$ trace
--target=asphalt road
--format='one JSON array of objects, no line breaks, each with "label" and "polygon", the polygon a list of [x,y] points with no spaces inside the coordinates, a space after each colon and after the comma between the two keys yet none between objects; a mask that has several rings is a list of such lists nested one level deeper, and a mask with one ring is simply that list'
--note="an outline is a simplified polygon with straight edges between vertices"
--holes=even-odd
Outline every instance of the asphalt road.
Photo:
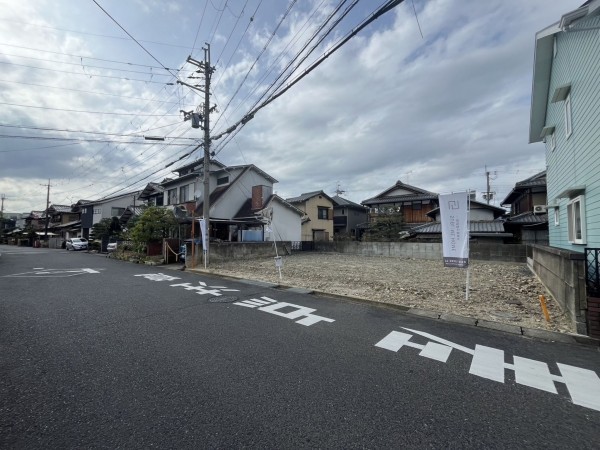
[{"label": "asphalt road", "polygon": [[96,254],[0,246],[0,448],[13,448],[459,448],[596,448],[600,447],[600,353],[597,347],[541,341],[509,334],[412,316],[390,309],[169,269],[116,261]]}]

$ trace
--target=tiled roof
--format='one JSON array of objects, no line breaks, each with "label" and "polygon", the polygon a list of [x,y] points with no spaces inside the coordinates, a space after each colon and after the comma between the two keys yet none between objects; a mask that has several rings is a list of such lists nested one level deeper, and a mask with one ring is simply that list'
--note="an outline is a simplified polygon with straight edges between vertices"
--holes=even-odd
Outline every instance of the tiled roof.
[{"label": "tiled roof", "polygon": [[516,224],[539,224],[548,222],[548,214],[535,214],[532,212],[528,212],[517,215],[508,218],[507,221],[508,222]]},{"label": "tiled roof", "polygon": [[[406,201],[415,200],[433,199],[433,198],[437,199],[438,194],[407,184],[402,183],[399,179],[394,185],[374,197],[360,202],[363,204],[376,204],[384,202],[385,200],[394,201],[403,201],[405,196],[418,196],[409,200],[407,197]],[[404,189],[412,192],[413,193],[399,196],[388,196],[387,194],[398,188]]]},{"label": "tiled roof", "polygon": [[341,206],[355,208],[362,210],[365,210],[365,207],[361,205],[348,200],[337,195],[332,197],[332,199],[334,202],[334,206]]},{"label": "tiled roof", "polygon": [[73,210],[72,209],[70,205],[51,205],[49,208],[50,211],[54,210],[52,211],[59,213],[66,212],[70,212]]},{"label": "tiled roof", "polygon": [[375,197],[361,202],[365,205],[383,204],[407,201],[438,200],[438,194],[407,194],[405,195],[383,197],[379,198]]},{"label": "tiled roof", "polygon": [[285,199],[287,202],[292,203],[301,203],[306,201],[318,195],[324,196],[328,199],[333,203],[334,201],[331,197],[324,193],[325,192],[321,190],[319,191],[315,191],[301,194],[300,196]]},{"label": "tiled roof", "polygon": [[[479,233],[492,234],[505,233],[503,222],[498,220],[492,221],[472,221],[469,223],[470,227],[470,233],[474,234]],[[411,234],[441,234],[441,222],[433,222],[421,226],[415,227],[410,230]]]}]

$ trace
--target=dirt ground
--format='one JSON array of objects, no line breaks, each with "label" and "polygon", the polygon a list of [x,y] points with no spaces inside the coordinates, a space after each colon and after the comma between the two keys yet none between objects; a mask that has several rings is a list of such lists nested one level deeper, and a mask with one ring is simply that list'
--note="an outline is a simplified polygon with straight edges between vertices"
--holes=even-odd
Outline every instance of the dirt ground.
[{"label": "dirt ground", "polygon": [[[472,261],[469,272],[470,282],[469,300],[465,300],[466,269],[444,268],[442,261],[436,261],[380,257],[371,257],[345,254],[306,252],[283,257],[282,278],[280,279],[273,258],[219,262],[211,262],[209,272],[315,290],[345,296],[357,297],[382,302],[429,310],[440,313],[449,313],[526,327],[565,332],[575,332],[569,320],[541,283],[525,264],[494,262]],[[543,294],[546,298],[551,321],[546,323],[538,297]]]}]

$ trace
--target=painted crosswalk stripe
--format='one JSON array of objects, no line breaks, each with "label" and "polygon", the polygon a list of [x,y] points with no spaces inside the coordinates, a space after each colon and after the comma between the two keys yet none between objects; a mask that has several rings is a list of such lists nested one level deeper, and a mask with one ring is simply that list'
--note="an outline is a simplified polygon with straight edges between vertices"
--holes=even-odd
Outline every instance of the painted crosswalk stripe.
[{"label": "painted crosswalk stripe", "polygon": [[392,331],[383,339],[374,345],[377,347],[396,352],[400,350],[410,339],[412,335],[400,332]]},{"label": "painted crosswalk stripe", "polygon": [[600,379],[596,373],[590,370],[580,368],[564,364],[557,363],[564,382],[571,396],[573,403],[581,406],[600,411]]},{"label": "painted crosswalk stripe", "polygon": [[431,342],[428,342],[423,349],[419,354],[421,356],[436,360],[445,363],[448,359],[453,348],[447,346]]},{"label": "painted crosswalk stripe", "polygon": [[468,373],[499,382],[504,383],[504,351],[489,347],[476,344],[475,350],[470,368]]},{"label": "painted crosswalk stripe", "polygon": [[514,356],[514,362],[515,380],[517,383],[556,394],[557,392],[554,382],[554,378],[550,372],[547,363],[542,362],[516,356]]}]

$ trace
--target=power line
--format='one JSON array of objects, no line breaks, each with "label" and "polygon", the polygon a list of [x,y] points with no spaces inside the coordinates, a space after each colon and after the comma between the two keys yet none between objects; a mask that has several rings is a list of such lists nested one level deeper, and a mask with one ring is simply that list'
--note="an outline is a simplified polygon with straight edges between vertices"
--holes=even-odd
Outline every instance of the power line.
[{"label": "power line", "polygon": [[130,37],[137,45],[141,48],[153,59],[164,69],[169,71],[176,79],[177,75],[173,73],[170,69],[165,66],[137,40],[114,18],[95,0],[92,0],[110,19]]},{"label": "power line", "polygon": [[96,74],[92,73],[78,72],[68,71],[57,69],[35,66],[28,65],[9,62],[4,61],[0,61],[0,64],[10,65],[20,67],[39,70],[45,70],[59,73],[63,73],[75,75],[83,76],[91,78],[94,77],[114,79],[129,81],[141,82],[155,84],[170,84],[165,81],[160,81],[147,80],[124,77]]},{"label": "power line", "polygon": [[[18,81],[6,80],[0,79],[0,82],[18,84],[37,87],[42,87],[48,89],[55,89],[88,94],[105,96],[109,96],[117,98],[129,99],[134,100],[140,100],[150,102],[157,102],[173,104],[177,104],[181,106],[181,103],[177,102],[173,102],[161,100],[156,100],[148,98],[137,97],[114,94],[106,92],[91,91],[69,88],[33,83],[22,82]],[[191,106],[195,106],[190,104],[185,104],[186,107]]]},{"label": "power line", "polygon": [[[155,116],[165,117],[165,115],[155,114],[126,113],[125,113],[94,111],[75,110],[69,109],[56,108],[40,106],[27,105],[17,104],[5,102],[0,102],[0,105],[4,105],[11,106],[27,108],[40,109],[57,111],[70,112],[92,114],[114,115],[121,116],[142,116],[157,117]],[[167,116],[177,116],[179,115],[174,114],[173,114]]]}]

